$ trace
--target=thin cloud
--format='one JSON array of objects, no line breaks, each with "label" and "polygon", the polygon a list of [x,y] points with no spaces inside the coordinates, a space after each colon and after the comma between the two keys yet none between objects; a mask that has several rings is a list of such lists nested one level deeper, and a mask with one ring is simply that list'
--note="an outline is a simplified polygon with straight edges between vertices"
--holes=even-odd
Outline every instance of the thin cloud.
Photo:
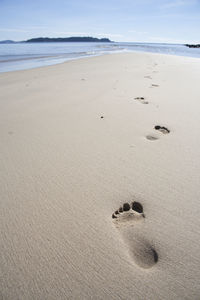
[{"label": "thin cloud", "polygon": [[148,32],[144,31],[130,30],[129,29],[128,33],[141,34],[148,34]]},{"label": "thin cloud", "polygon": [[21,32],[25,33],[29,32],[29,31],[21,29],[17,29],[7,28],[0,28],[0,32]]},{"label": "thin cloud", "polygon": [[48,29],[48,27],[46,26],[29,26],[31,27],[26,27],[31,30],[34,30],[37,29],[35,30],[40,29],[38,30],[44,29]]},{"label": "thin cloud", "polygon": [[120,37],[124,36],[120,34],[116,34],[102,33],[97,33],[99,34],[95,34],[93,35],[99,36],[112,37]]},{"label": "thin cloud", "polygon": [[26,31],[25,29],[17,28],[0,28],[0,32],[20,32],[25,33],[29,32],[33,30],[41,30],[48,29],[48,27],[40,26],[29,26],[31,27],[26,27]]},{"label": "thin cloud", "polygon": [[197,3],[197,0],[174,0],[176,1],[171,1],[166,3],[162,5],[161,6],[162,9],[167,9],[179,7],[190,5],[193,5]]}]

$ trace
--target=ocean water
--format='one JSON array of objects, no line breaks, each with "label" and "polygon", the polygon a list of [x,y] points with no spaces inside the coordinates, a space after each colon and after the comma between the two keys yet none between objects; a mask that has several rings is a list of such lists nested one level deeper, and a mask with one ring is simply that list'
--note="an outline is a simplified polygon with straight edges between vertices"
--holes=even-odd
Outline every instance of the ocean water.
[{"label": "ocean water", "polygon": [[159,53],[173,55],[195,57],[200,58],[200,48],[189,48],[183,45],[177,44],[144,43],[73,43],[69,42],[65,43],[32,43],[0,44],[0,72],[6,72],[33,68],[50,65],[61,63],[68,60],[83,58],[84,57],[95,56],[117,52],[131,52],[133,51]]}]

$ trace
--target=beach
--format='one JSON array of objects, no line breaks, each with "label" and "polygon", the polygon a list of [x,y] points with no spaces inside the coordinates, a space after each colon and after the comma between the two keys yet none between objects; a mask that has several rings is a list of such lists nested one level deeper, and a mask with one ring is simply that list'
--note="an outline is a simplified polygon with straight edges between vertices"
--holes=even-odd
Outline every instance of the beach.
[{"label": "beach", "polygon": [[[0,231],[1,249],[0,268],[1,272],[0,289],[0,299],[102,299],[115,300],[200,299],[200,221],[199,214],[200,150],[199,125],[200,105],[200,59],[142,52],[138,53],[119,53],[70,61],[57,65],[0,74],[0,137],[1,141],[0,154]],[[124,212],[123,203],[141,203],[142,212],[132,209]]]}]

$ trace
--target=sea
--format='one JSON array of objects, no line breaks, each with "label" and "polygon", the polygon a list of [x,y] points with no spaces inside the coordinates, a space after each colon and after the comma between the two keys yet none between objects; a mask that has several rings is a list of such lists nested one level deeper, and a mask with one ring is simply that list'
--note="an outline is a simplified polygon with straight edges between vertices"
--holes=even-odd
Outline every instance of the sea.
[{"label": "sea", "polygon": [[85,57],[96,56],[114,53],[131,52],[146,52],[193,57],[200,58],[200,48],[189,48],[184,45],[178,44],[150,43],[127,43],[113,42],[109,43],[77,42],[63,42],[57,43],[22,43],[4,44],[0,44],[0,72],[6,72],[18,70],[22,70],[57,64],[70,60],[80,59]]}]

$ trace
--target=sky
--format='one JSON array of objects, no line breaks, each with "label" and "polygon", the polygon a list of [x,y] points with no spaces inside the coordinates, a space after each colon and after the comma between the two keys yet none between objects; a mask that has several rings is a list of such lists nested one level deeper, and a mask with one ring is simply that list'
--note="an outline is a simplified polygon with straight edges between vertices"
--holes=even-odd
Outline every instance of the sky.
[{"label": "sky", "polygon": [[58,37],[81,36],[91,36],[100,38],[105,37],[117,42],[147,42],[170,43],[200,43],[200,0],[99,0],[0,0],[0,40],[5,40],[9,39],[19,41],[37,37]]}]

